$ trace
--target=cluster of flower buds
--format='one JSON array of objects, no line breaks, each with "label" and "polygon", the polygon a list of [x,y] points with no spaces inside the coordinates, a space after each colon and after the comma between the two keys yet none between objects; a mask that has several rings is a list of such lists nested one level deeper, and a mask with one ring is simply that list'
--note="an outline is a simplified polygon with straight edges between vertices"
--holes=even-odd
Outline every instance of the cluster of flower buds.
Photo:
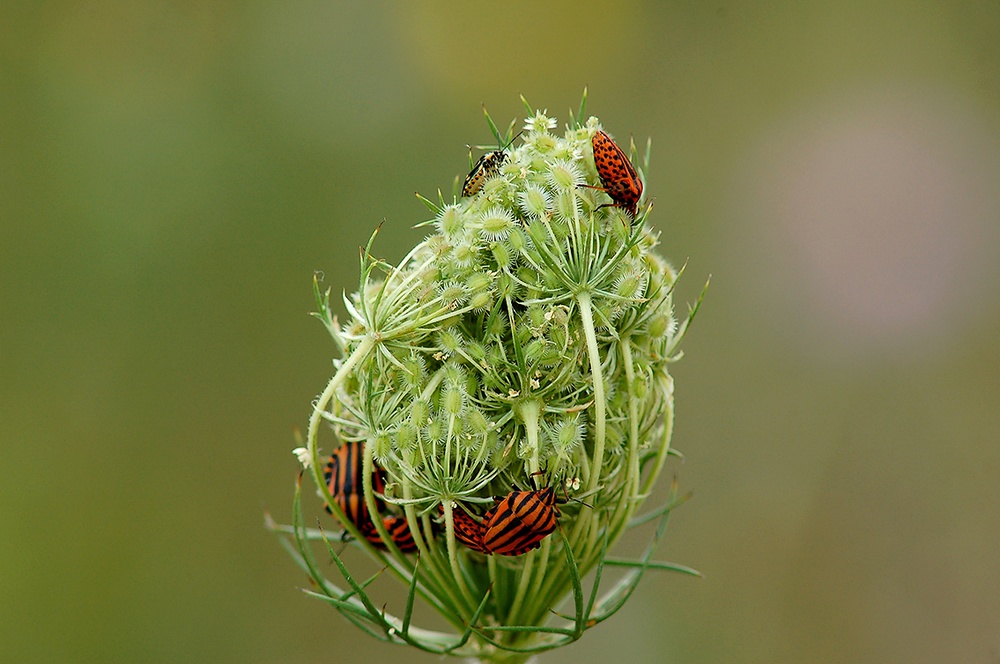
[{"label": "cluster of flower buds", "polygon": [[[510,661],[572,641],[621,607],[624,589],[656,563],[649,558],[611,563],[607,552],[628,527],[655,522],[654,544],[662,533],[662,520],[679,499],[674,494],[665,507],[641,511],[671,451],[673,384],[668,368],[697,305],[680,325],[673,315],[672,292],[679,273],[655,252],[659,237],[646,222],[652,206],[641,198],[644,167],[610,138],[596,118],[584,119],[583,105],[561,134],[553,117],[529,107],[522,130],[501,132],[486,115],[499,147],[481,156],[451,200],[421,198],[433,216],[422,224],[430,233],[395,266],[372,257],[372,242],[363,252],[359,289],[343,301],[349,316],[342,322],[330,311],[329,294],[317,288],[318,313],[340,350],[335,375],[315,404],[305,445],[300,452],[330,512],[341,521],[346,536],[393,571],[410,587],[410,602],[400,618],[389,615],[345,569],[334,534],[305,529],[297,499],[296,557],[315,580],[319,595],[384,640],[487,661]],[[413,599],[419,595],[455,627],[455,634],[419,630],[408,623]],[[610,564],[628,569],[626,582],[598,599],[600,574],[588,599],[581,578]],[[342,591],[314,565],[309,543],[323,539],[348,584]],[[326,456],[343,444],[356,446],[350,482],[332,483]],[[560,626],[543,628],[570,594],[575,602]]]}]

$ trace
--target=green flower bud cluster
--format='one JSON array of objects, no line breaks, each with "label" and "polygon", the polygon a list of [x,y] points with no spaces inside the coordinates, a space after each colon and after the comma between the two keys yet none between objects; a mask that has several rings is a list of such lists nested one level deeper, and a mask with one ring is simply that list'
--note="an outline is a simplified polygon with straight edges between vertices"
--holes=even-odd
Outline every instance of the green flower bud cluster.
[{"label": "green flower bud cluster", "polygon": [[[679,357],[677,346],[698,305],[680,326],[673,315],[672,290],[679,273],[655,252],[659,236],[645,223],[651,206],[640,207],[637,218],[610,202],[594,164],[591,139],[602,126],[594,116],[583,121],[583,104],[564,132],[555,134],[556,120],[528,106],[520,144],[512,145],[513,123],[504,136],[486,116],[505,156],[471,197],[424,202],[433,216],[422,224],[431,233],[394,266],[371,257],[372,242],[363,253],[360,286],[344,303],[349,315],[343,324],[331,312],[328,292],[317,291],[318,313],[341,351],[336,374],[315,405],[303,458],[333,514],[344,517],[327,493],[320,447],[336,448],[339,441],[365,441],[363,498],[371,514],[405,516],[419,555],[401,553],[379,518],[372,519],[382,545],[343,523],[358,545],[387,566],[411,588],[404,616],[394,619],[365,596],[363,585],[350,576],[330,538],[295,527],[299,563],[318,576],[319,594],[375,636],[428,650],[494,661],[523,661],[528,655],[575,640],[586,629],[614,613],[624,601],[621,585],[598,601],[599,573],[610,564],[628,568],[627,581],[660,564],[645,560],[609,562],[608,551],[629,526],[665,516],[674,502],[644,518],[637,514],[670,454],[674,386],[667,366]],[[516,556],[487,555],[467,548],[455,536],[455,515],[459,510],[478,523],[514,487],[524,490],[556,487],[558,529],[532,551]],[[418,629],[408,623],[415,596],[422,597],[457,629],[454,635]],[[323,538],[351,589],[340,591],[310,561],[307,542]],[[571,594],[577,607],[560,627],[543,627]],[[581,578],[596,568],[594,596],[585,601]],[[376,496],[370,474],[384,470],[385,492]]]}]

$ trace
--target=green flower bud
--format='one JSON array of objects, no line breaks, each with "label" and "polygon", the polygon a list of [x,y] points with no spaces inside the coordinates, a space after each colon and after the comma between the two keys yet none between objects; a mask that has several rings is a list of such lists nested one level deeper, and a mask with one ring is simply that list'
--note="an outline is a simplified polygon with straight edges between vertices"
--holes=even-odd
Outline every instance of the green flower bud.
[{"label": "green flower bud", "polygon": [[[495,262],[500,269],[505,269],[511,266],[513,259],[513,255],[509,246],[502,242],[494,242],[489,246]],[[508,239],[512,233],[518,229],[514,229],[508,235]]]},{"label": "green flower bud", "polygon": [[425,425],[430,418],[430,406],[427,401],[420,399],[416,399],[411,402],[410,407],[410,422],[421,429]]},{"label": "green flower bud", "polygon": [[522,229],[514,227],[511,231],[508,236],[507,240],[510,246],[514,251],[519,253],[527,251],[530,246],[530,243],[527,236]]},{"label": "green flower bud", "polygon": [[404,422],[396,429],[395,444],[396,449],[408,449],[413,447],[416,442],[418,429],[410,422]]}]

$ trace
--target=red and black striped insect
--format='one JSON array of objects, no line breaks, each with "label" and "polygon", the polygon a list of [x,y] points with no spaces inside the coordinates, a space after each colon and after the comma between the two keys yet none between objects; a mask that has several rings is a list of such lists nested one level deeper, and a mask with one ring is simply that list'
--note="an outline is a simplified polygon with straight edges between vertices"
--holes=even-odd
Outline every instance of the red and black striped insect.
[{"label": "red and black striped insect", "polygon": [[603,131],[597,130],[592,139],[592,144],[595,167],[603,187],[588,187],[605,191],[615,203],[609,207],[619,207],[625,209],[635,218],[637,211],[637,206],[643,190],[643,185],[636,170],[622,149]]},{"label": "red and black striped insect", "polygon": [[[382,518],[383,525],[392,541],[402,553],[412,553],[418,550],[407,520],[403,515],[390,515]],[[376,547],[383,550],[387,548],[374,525],[369,523],[367,529],[361,529],[365,539]]]},{"label": "red and black striped insect", "polygon": [[467,547],[482,554],[487,554],[490,552],[483,546],[483,536],[484,528],[483,524],[477,521],[471,516],[460,508],[453,510],[454,533],[456,539]]},{"label": "red and black striped insect", "polygon": [[500,169],[509,157],[508,148],[520,134],[520,132],[503,147],[486,153],[481,156],[465,179],[461,193],[462,197],[470,197],[479,192],[486,180],[498,174]]},{"label": "red and black striped insect", "polygon": [[[327,488],[333,500],[344,512],[345,516],[357,527],[363,537],[377,548],[383,549],[387,548],[378,533],[364,500],[362,476],[363,470],[364,442],[347,442],[336,450],[330,457],[325,469],[324,476]],[[417,547],[405,517],[398,515],[383,516],[379,515],[382,519],[382,523],[395,545],[404,553],[416,552]],[[372,490],[378,494],[384,493],[384,470],[375,465],[372,476]],[[375,499],[376,508],[380,514],[386,505],[376,494]]]},{"label": "red and black striped insect", "polygon": [[544,489],[527,491],[513,490],[505,497],[499,500],[485,516],[481,525],[482,547],[486,552],[509,556],[518,556],[538,547],[541,541],[556,529],[559,512],[555,504],[555,492],[553,486]]},{"label": "red and black striped insect", "polygon": [[[352,441],[344,444],[331,454],[325,468],[324,475],[326,486],[334,502],[342,509],[346,517],[363,533],[368,529],[373,527],[363,493],[363,472],[364,442]],[[384,492],[383,470],[375,466],[372,476],[372,490],[379,494]],[[380,511],[385,504],[376,496],[375,500],[376,506]]]}]

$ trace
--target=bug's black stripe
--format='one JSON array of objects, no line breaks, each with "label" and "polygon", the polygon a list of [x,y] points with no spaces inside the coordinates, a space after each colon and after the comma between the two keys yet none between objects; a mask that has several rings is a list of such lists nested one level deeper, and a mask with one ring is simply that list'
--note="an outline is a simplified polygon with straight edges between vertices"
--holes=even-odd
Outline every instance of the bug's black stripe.
[{"label": "bug's black stripe", "polygon": [[525,516],[527,518],[513,517],[504,526],[499,536],[510,542],[521,540],[527,541],[533,538],[542,539],[555,529],[556,523],[553,512],[543,508],[534,513]]},{"label": "bug's black stripe", "polygon": [[358,449],[361,445],[355,442],[350,442],[345,445],[344,477],[342,489],[343,493],[348,495],[358,493],[362,488],[362,484],[360,481],[360,475],[362,467],[362,459],[359,458]]},{"label": "bug's black stripe", "polygon": [[521,532],[516,536],[505,542],[503,546],[496,547],[494,551],[502,555],[520,555],[530,550],[538,547],[542,539],[546,537],[549,533]]},{"label": "bug's black stripe", "polygon": [[408,523],[405,517],[401,516],[392,517],[392,524],[387,524],[387,528],[393,541],[400,550],[404,553],[411,553],[416,551],[417,547]]},{"label": "bug's black stripe", "polygon": [[[352,441],[344,444],[331,455],[326,467],[324,475],[332,500],[344,511],[346,518],[362,530],[371,525],[367,507],[363,498],[363,468],[364,442]],[[372,476],[372,487],[375,492],[380,493],[384,491],[384,484],[381,469],[375,466]],[[383,502],[376,497],[376,505],[381,509]]]},{"label": "bug's black stripe", "polygon": [[486,553],[482,543],[483,535],[483,526],[461,511],[455,511],[453,514],[453,520],[455,528],[455,537],[468,547],[480,552]]},{"label": "bug's black stripe", "polygon": [[[400,551],[404,553],[414,553],[417,548],[405,516],[384,516],[383,524],[390,538]],[[387,549],[374,524],[369,522],[363,532],[365,539],[377,548],[384,550]]]},{"label": "bug's black stripe", "polygon": [[352,442],[344,445],[345,453],[344,468],[343,472],[342,493],[346,497],[350,510],[345,510],[348,517],[352,522],[359,526],[367,521],[367,510],[364,503],[362,494],[363,486],[360,480],[362,465],[359,453],[360,443]]},{"label": "bug's black stripe", "polygon": [[541,540],[556,528],[556,518],[554,506],[554,490],[550,487],[541,491],[514,491],[496,505],[493,511],[487,514],[486,525],[483,537],[483,546],[490,551],[504,555],[520,555],[538,546]]}]

